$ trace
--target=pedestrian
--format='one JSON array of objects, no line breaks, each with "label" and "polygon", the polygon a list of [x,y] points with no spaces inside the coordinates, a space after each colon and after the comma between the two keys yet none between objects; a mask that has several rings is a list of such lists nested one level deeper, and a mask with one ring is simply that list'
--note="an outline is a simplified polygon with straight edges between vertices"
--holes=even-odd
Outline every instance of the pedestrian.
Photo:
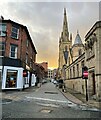
[{"label": "pedestrian", "polygon": [[66,92],[66,87],[64,83],[62,87],[62,92]]}]

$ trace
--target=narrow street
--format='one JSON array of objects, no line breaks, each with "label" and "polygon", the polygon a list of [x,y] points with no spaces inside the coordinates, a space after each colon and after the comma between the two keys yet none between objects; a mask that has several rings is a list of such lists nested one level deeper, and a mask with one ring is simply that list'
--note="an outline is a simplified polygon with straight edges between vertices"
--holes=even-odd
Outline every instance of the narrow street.
[{"label": "narrow street", "polygon": [[11,91],[3,92],[2,97],[2,118],[98,118],[99,116],[99,112],[97,109],[88,107],[89,106],[78,105],[70,101],[57,89],[53,83],[45,83],[39,88],[34,88],[34,87],[30,89],[26,89],[23,91]]}]

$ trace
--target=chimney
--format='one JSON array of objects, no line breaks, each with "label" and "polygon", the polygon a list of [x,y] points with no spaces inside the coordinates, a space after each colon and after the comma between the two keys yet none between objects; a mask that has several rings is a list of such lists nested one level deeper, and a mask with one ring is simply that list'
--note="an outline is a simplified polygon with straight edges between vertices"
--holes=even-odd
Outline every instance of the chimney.
[{"label": "chimney", "polygon": [[4,20],[4,18],[1,14],[0,20]]}]

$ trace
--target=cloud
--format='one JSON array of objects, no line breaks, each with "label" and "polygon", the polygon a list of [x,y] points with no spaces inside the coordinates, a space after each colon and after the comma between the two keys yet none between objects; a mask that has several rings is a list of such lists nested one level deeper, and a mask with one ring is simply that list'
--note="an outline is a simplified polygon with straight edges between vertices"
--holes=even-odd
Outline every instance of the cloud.
[{"label": "cloud", "polygon": [[29,32],[33,40],[33,42],[35,45],[37,52],[38,50],[37,58],[37,62],[42,61],[48,61],[51,68],[52,67],[54,66],[57,67],[58,57],[58,50],[59,38],[62,31],[63,17],[63,8],[66,7],[67,9],[67,15],[69,27],[69,32],[73,33],[73,40],[75,39],[77,28],[80,32],[80,34],[83,40],[85,35],[92,25],[98,20],[99,12],[98,3],[88,2],[9,2],[5,3],[0,3],[0,14],[4,16],[5,19],[10,19],[14,21],[24,25],[28,27]]}]

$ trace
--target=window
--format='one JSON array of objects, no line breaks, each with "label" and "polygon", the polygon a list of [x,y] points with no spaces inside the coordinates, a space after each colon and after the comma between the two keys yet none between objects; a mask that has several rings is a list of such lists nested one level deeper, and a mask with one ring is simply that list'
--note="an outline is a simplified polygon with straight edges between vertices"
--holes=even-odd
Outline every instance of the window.
[{"label": "window", "polygon": [[12,27],[12,31],[11,36],[13,38],[18,39],[19,31],[20,30],[16,27]]},{"label": "window", "polygon": [[79,77],[79,64],[77,64],[77,77]]},{"label": "window", "polygon": [[18,49],[17,45],[11,45],[10,48],[10,57],[13,58],[17,58],[17,49]]},{"label": "window", "polygon": [[18,71],[16,70],[7,70],[6,85],[6,88],[9,88],[16,87],[17,79],[17,75]]},{"label": "window", "polygon": [[28,48],[29,44],[29,40],[27,38],[27,44],[26,42]]},{"label": "window", "polygon": [[28,64],[28,54],[26,52],[26,64]]},{"label": "window", "polygon": [[75,79],[75,67],[73,67],[73,76]]},{"label": "window", "polygon": [[70,78],[72,78],[72,72],[70,67]]},{"label": "window", "polygon": [[0,42],[0,56],[4,56],[5,50],[5,43],[4,42]]},{"label": "window", "polygon": [[6,24],[0,24],[0,36],[6,36]]},{"label": "window", "polygon": [[82,50],[80,48],[78,51],[79,56],[80,55],[82,54]]},{"label": "window", "polygon": [[81,66],[84,67],[84,59],[81,63]]}]

